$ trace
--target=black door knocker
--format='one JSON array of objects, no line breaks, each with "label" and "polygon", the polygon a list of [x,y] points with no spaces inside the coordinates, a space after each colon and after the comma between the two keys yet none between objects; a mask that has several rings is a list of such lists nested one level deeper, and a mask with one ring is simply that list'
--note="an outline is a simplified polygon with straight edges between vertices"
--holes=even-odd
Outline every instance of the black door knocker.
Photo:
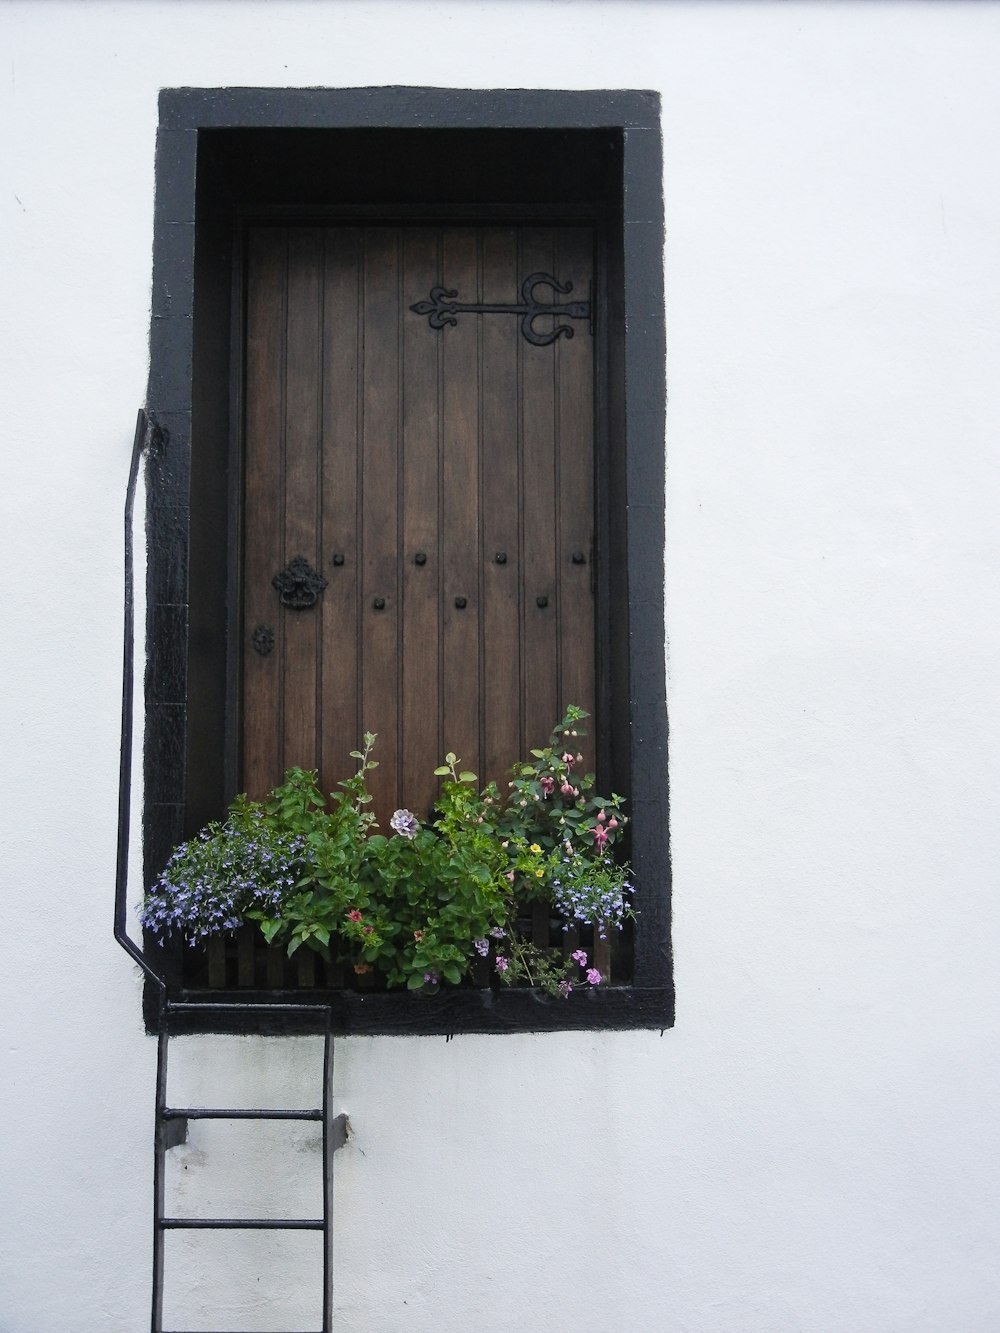
[{"label": "black door knocker", "polygon": [[281,604],[295,610],[308,609],[315,605],[321,592],[327,587],[327,580],[309,565],[303,556],[296,556],[285,569],[274,576],[271,583],[278,592]]}]

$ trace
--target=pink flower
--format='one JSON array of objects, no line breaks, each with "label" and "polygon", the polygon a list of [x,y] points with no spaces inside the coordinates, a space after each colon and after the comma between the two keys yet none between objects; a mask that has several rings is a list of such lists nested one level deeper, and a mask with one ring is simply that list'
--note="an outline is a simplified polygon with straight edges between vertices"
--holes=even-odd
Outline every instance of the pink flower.
[{"label": "pink flower", "polygon": [[558,993],[560,997],[567,998],[572,992],[573,988],[570,982],[564,979],[558,984]]},{"label": "pink flower", "polygon": [[504,973],[508,970],[509,964],[506,957],[498,955],[495,960],[495,964],[496,970],[500,973]]},{"label": "pink flower", "polygon": [[541,789],[544,797],[547,798],[553,794],[555,784],[554,779],[550,776],[543,776],[540,782]]},{"label": "pink flower", "polygon": [[586,979],[589,985],[596,986],[600,984],[602,980],[601,974],[597,969],[591,968],[586,972]]},{"label": "pink flower", "polygon": [[512,884],[515,879],[515,871],[512,869],[506,872],[506,877]]},{"label": "pink flower", "polygon": [[603,827],[598,826],[593,829],[594,834],[595,846],[598,850],[603,850],[608,840],[608,833]]},{"label": "pink flower", "polygon": [[618,826],[618,820],[613,816],[608,822],[607,826],[609,830],[615,830]]},{"label": "pink flower", "polygon": [[563,796],[572,796],[576,794],[575,788],[568,781],[564,781],[560,787],[560,791]]},{"label": "pink flower", "polygon": [[362,920],[362,914],[358,909],[353,909],[347,913],[348,921],[359,922]]},{"label": "pink flower", "polygon": [[603,809],[598,812],[597,817],[598,823],[603,824],[606,822],[606,815]]},{"label": "pink flower", "polygon": [[562,762],[570,769],[576,761],[575,756],[566,751],[562,756]]},{"label": "pink flower", "polygon": [[586,966],[588,959],[586,951],[582,949],[578,949],[572,953],[571,957],[573,961],[584,967]]}]

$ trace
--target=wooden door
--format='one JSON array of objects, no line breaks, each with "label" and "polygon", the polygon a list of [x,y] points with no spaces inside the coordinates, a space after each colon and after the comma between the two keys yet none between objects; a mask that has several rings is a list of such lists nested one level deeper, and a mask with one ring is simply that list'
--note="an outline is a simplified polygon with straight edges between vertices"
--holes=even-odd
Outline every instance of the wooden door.
[{"label": "wooden door", "polygon": [[449,749],[484,780],[502,777],[513,760],[543,742],[567,703],[593,710],[595,692],[594,521],[594,351],[588,319],[541,313],[527,330],[546,338],[560,325],[573,328],[541,346],[525,337],[522,315],[502,309],[431,316],[412,310],[443,286],[463,304],[516,306],[526,277],[544,273],[573,288],[567,295],[538,284],[533,298],[558,304],[588,300],[595,238],[588,226],[421,226],[251,227],[247,237],[242,606],[242,780],[250,794],[260,796],[293,764],[318,769],[325,792],[354,769],[349,754],[366,730],[378,733],[373,805],[382,827],[398,805],[426,816],[438,787],[432,771]]}]

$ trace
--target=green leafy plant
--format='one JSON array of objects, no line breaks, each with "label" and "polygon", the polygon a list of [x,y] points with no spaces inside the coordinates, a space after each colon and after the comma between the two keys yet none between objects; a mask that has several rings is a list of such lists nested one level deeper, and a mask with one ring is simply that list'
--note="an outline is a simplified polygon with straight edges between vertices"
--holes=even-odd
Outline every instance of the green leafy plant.
[{"label": "green leafy plant", "polygon": [[283,945],[290,955],[303,945],[352,965],[357,973],[381,972],[388,986],[431,991],[460,983],[489,956],[503,983],[521,982],[566,997],[577,984],[598,985],[603,980],[581,949],[544,948],[521,938],[516,929],[517,902],[544,901],[563,919],[564,930],[589,925],[600,940],[632,915],[629,867],[615,863],[610,850],[626,822],[619,797],[595,795],[593,774],[580,773],[583,710],[570,707],[545,748],[531,751],[531,761],[515,765],[505,794],[492,782],[480,793],[475,774],[461,769],[452,752],[434,772],[443,780],[433,822],[424,824],[405,808],[393,813],[388,834],[376,829],[366,777],[377,766],[374,735],[366,732],[362,749],[351,752],[358,768],[326,802],[318,788],[316,774],[293,768],[263,803],[237,797],[224,824],[213,824],[176,850],[143,904],[142,924],[157,937],[179,932],[192,943],[255,921],[269,944]]}]

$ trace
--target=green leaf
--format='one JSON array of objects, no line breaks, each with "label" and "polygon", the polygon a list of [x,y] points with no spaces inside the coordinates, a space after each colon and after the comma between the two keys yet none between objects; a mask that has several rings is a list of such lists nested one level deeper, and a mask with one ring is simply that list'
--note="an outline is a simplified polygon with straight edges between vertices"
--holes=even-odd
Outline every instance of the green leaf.
[{"label": "green leaf", "polygon": [[411,973],[407,980],[407,989],[414,990],[421,988],[424,984],[423,975],[420,973]]},{"label": "green leaf", "polygon": [[477,775],[475,773],[467,771],[463,771],[459,773],[459,781],[463,783],[476,783],[477,779]]},{"label": "green leaf", "polygon": [[435,768],[433,773],[437,776],[448,776],[451,770],[446,764]]}]

